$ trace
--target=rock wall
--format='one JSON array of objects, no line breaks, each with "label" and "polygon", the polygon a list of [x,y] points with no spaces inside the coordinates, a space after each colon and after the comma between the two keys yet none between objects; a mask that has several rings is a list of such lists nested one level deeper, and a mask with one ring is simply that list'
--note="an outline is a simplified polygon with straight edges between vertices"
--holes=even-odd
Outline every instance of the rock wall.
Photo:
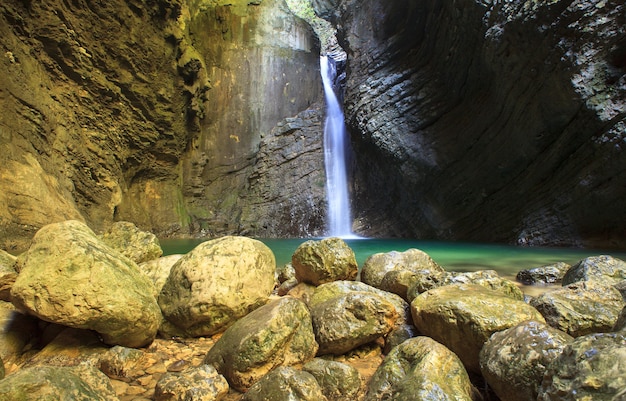
[{"label": "rock wall", "polygon": [[626,209],[622,208],[626,192],[626,49],[626,9],[622,1],[457,1],[425,0],[420,1],[344,0],[337,10],[344,47],[348,52],[346,114],[355,147],[355,208],[360,233],[374,235],[507,242],[540,245],[626,246]]},{"label": "rock wall", "polygon": [[[251,230],[241,226],[242,198],[255,184],[251,176],[257,168],[272,169],[273,156],[257,154],[264,141],[272,141],[272,127],[287,117],[293,117],[322,97],[317,51],[308,25],[292,16],[282,1],[116,0],[104,2],[43,0],[38,2],[11,0],[0,4],[0,133],[0,248],[19,252],[41,225],[72,218],[84,221],[94,230],[101,231],[117,220],[127,220],[163,236],[171,235],[220,234]],[[299,158],[292,156],[293,162],[275,161],[291,171],[290,179],[275,177],[289,189],[272,195],[272,202],[288,201],[298,188]],[[319,122],[309,139],[318,143],[302,151],[323,158]],[[325,190],[314,187],[307,206],[317,207]],[[262,228],[266,219],[247,208],[245,218]],[[298,129],[281,134],[286,142],[298,142]],[[293,217],[299,213],[284,206],[276,211]],[[268,202],[263,191],[255,196],[256,203]],[[313,179],[308,165],[304,173]],[[298,232],[286,226],[284,232]],[[306,230],[316,230],[312,222]]]}]

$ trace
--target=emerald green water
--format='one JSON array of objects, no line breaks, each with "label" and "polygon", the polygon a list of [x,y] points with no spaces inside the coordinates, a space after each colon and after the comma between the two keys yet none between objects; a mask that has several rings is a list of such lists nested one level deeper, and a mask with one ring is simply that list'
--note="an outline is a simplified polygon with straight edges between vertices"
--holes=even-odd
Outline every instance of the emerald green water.
[{"label": "emerald green water", "polygon": [[[585,257],[606,254],[626,260],[626,251],[620,252],[587,249],[567,248],[518,247],[505,245],[474,243],[430,241],[399,239],[345,239],[346,243],[354,250],[359,267],[371,254],[394,251],[404,251],[411,248],[419,249],[427,253],[439,264],[450,271],[471,271],[491,269],[497,271],[502,277],[514,277],[518,271],[561,261],[570,264],[574,264]],[[299,245],[308,239],[259,239],[267,245],[275,254],[277,265],[282,265],[291,261],[291,256]],[[161,240],[161,246],[165,255],[187,253],[204,240],[186,240]]]}]

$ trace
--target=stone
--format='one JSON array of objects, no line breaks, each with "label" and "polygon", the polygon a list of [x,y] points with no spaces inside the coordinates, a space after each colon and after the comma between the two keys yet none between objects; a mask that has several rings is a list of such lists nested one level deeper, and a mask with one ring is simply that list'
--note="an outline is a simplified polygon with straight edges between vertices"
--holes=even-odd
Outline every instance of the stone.
[{"label": "stone", "polygon": [[376,288],[358,281],[336,281],[320,285],[304,298],[308,298],[307,303],[311,310],[319,303],[327,302],[332,299],[356,292],[367,293],[373,294],[381,297],[393,305],[397,313],[398,317],[396,323],[396,327],[412,320],[409,304],[399,296]]},{"label": "stone", "polygon": [[103,242],[138,264],[159,258],[163,253],[158,239],[153,233],[140,230],[136,225],[130,222],[122,221],[118,221],[110,226],[101,236]]},{"label": "stone", "polygon": [[501,400],[516,401],[536,400],[538,395],[537,389],[541,384],[545,372],[549,364],[559,356],[566,345],[572,342],[574,338],[563,332],[553,328],[544,323],[535,321],[526,321],[508,329],[494,333],[484,345],[479,355],[481,372],[486,382],[489,386]]},{"label": "stone", "polygon": [[70,400],[83,401],[119,401],[108,378],[94,367],[89,365],[80,365],[73,367],[64,367],[42,366],[21,369],[0,381],[0,399],[16,401]]},{"label": "stone", "polygon": [[358,267],[353,250],[340,238],[332,237],[323,239],[318,241],[310,240],[303,243],[297,248],[292,256],[292,263],[297,278],[299,282],[306,282],[317,286],[326,283],[341,280],[353,280],[357,277],[358,271]]},{"label": "stone", "polygon": [[331,354],[339,355],[344,354],[360,346],[371,342],[379,338],[383,338],[396,326],[399,316],[394,305],[384,298],[372,293],[353,291],[329,299],[324,302],[316,302],[310,309],[316,339],[319,344],[318,355]]},{"label": "stone", "polygon": [[138,264],[138,267],[148,278],[150,278],[154,286],[154,296],[157,298],[169,276],[172,266],[185,255],[173,254],[171,255],[164,256]]},{"label": "stone", "polygon": [[140,271],[135,263],[103,243],[84,223],[71,220],[47,225],[37,232],[28,251],[19,256],[17,262],[20,272],[11,290],[12,302],[21,310],[43,320],[76,328],[96,330],[106,343],[135,347],[146,345],[154,339],[162,318],[158,305],[153,295],[154,289],[152,284]]},{"label": "stone", "polygon": [[357,398],[362,384],[362,377],[357,369],[347,364],[336,361],[319,358],[315,358],[303,365],[302,370],[311,374],[320,386],[322,392],[329,401],[351,401]]},{"label": "stone", "polygon": [[626,331],[626,306],[625,306],[620,313],[618,317],[618,319],[614,326],[612,331]]},{"label": "stone", "polygon": [[532,299],[529,303],[542,314],[548,324],[575,337],[596,332],[607,332],[612,330],[622,310],[626,304],[620,293],[614,287],[595,281],[579,281],[561,288],[555,289],[544,293]]},{"label": "stone", "polygon": [[368,385],[365,401],[380,401],[390,399],[390,394],[394,400],[448,400],[469,401],[473,400],[473,387],[470,381],[468,374],[459,358],[446,347],[428,337],[419,336],[407,340],[393,349],[378,368],[371,379]]},{"label": "stone", "polygon": [[379,289],[384,278],[389,273],[395,271],[409,271],[424,277],[434,276],[436,277],[445,273],[445,270],[435,262],[432,259],[428,254],[418,249],[409,249],[403,252],[393,251],[385,253],[377,253],[368,257],[363,264],[361,271],[361,281]]},{"label": "stone", "polygon": [[167,373],[162,376],[156,384],[154,399],[156,401],[216,401],[221,399],[228,393],[229,387],[225,378],[217,372],[213,366],[207,365],[196,366],[179,373]]},{"label": "stone", "polygon": [[17,277],[17,273],[14,267],[17,257],[16,257],[1,249],[0,250],[0,301],[10,301],[10,290]]},{"label": "stone", "polygon": [[410,324],[403,324],[394,328],[387,336],[385,340],[385,345],[383,351],[384,354],[388,354],[394,347],[402,343],[407,339],[415,337],[419,334],[416,329],[414,325]]},{"label": "stone", "polygon": [[260,241],[244,237],[228,236],[201,243],[174,264],[158,298],[158,302],[166,319],[188,336],[207,336],[220,332],[251,311],[268,302],[275,283],[275,258],[271,250]]},{"label": "stone", "polygon": [[307,372],[297,370],[291,367],[287,367],[283,366],[276,369],[266,375],[253,385],[243,396],[240,401],[283,401],[287,400],[294,401],[327,401],[318,383],[313,375]]},{"label": "stone", "polygon": [[561,282],[565,274],[572,266],[564,262],[558,262],[553,264],[549,264],[519,271],[516,275],[516,280],[526,285],[547,284],[553,284]]},{"label": "stone", "polygon": [[623,400],[626,392],[626,334],[621,333],[600,333],[585,335],[577,338],[565,347],[562,353],[548,366],[541,385],[538,390],[538,401],[581,401],[585,400],[604,401],[614,401]]},{"label": "stone", "polygon": [[289,297],[285,297],[271,302],[257,309],[239,320],[226,330],[205,356],[204,363],[213,365],[228,381],[231,386],[240,391],[246,391],[258,380],[273,369],[279,366],[287,366],[304,363],[312,359],[318,350],[318,346],[314,335],[309,311],[303,302]]},{"label": "stone", "polygon": [[418,280],[418,275],[415,273],[408,270],[397,270],[389,272],[385,275],[378,288],[384,291],[396,294],[401,297],[408,302],[408,298],[407,294],[408,290],[414,282]]},{"label": "stone", "polygon": [[479,353],[485,343],[493,333],[507,329],[527,320],[545,321],[543,317],[536,309],[522,301],[506,296],[499,292],[476,284],[456,284],[436,288],[423,293],[416,297],[411,304],[411,309],[415,326],[420,333],[430,337],[444,345],[459,356],[468,371],[480,374]]},{"label": "stone", "polygon": [[119,346],[114,346],[101,356],[98,363],[99,370],[106,374],[108,377],[119,380],[128,381],[137,379],[136,373],[142,365],[145,365],[146,359],[145,353],[141,350]]},{"label": "stone", "polygon": [[621,281],[626,280],[626,262],[608,255],[601,255],[588,257],[580,261],[569,269],[563,278],[562,283],[563,286],[584,280],[587,281],[594,280],[609,283],[616,284]]},{"label": "stone", "polygon": [[21,313],[14,309],[13,305],[0,300],[0,356],[7,365],[20,361],[23,351],[28,344],[34,345],[39,342],[40,331],[39,328],[39,320],[32,316]]}]

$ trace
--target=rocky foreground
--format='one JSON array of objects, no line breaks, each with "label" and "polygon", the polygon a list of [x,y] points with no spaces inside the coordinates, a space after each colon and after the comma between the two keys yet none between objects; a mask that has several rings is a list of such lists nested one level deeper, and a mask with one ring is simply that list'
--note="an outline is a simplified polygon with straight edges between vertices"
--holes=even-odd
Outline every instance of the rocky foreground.
[{"label": "rocky foreground", "polygon": [[224,237],[202,243],[185,255],[164,256],[155,236],[121,221],[99,237],[83,223],[71,220],[42,227],[33,238],[29,249],[17,257],[0,251],[0,358],[0,400],[362,400],[626,400],[626,262],[607,256],[592,256],[571,267],[562,264],[521,271],[517,278],[525,283],[542,282],[563,284],[536,297],[525,297],[517,284],[490,271],[467,273],[448,272],[419,249],[372,255],[359,270],[352,250],[338,237],[303,243],[294,253],[291,265],[277,268],[272,251],[259,241],[244,237]]}]

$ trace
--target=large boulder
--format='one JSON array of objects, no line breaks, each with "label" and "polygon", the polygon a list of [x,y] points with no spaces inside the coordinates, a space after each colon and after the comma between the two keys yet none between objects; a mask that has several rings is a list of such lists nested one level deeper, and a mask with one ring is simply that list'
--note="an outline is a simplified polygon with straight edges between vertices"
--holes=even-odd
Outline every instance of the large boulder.
[{"label": "large boulder", "polygon": [[542,294],[532,299],[529,303],[542,314],[548,324],[575,337],[596,332],[606,332],[611,331],[616,323],[620,313],[626,304],[619,291],[612,286],[596,281],[580,281]]},{"label": "large boulder", "polygon": [[362,378],[359,372],[355,367],[336,361],[319,358],[315,358],[303,366],[302,370],[307,372],[314,376],[316,380],[320,385],[323,394],[330,401],[351,401],[357,398],[362,384]]},{"label": "large boulder", "polygon": [[569,269],[563,278],[562,283],[563,286],[580,281],[589,281],[593,280],[615,284],[626,279],[626,262],[620,259],[607,255],[601,255],[588,257],[580,261]]},{"label": "large boulder", "polygon": [[318,382],[313,375],[305,371],[301,371],[290,367],[283,366],[276,369],[265,376],[252,386],[244,395],[240,401],[327,401]]},{"label": "large boulder", "polygon": [[158,381],[156,385],[154,397],[154,401],[185,401],[189,400],[198,401],[207,401],[220,400],[228,393],[229,387],[225,378],[217,372],[213,366],[209,365],[202,365],[188,369],[183,372],[169,372],[164,374]]},{"label": "large boulder", "polygon": [[560,355],[564,347],[575,339],[571,336],[544,323],[535,321],[526,321],[508,329],[493,334],[483,347],[480,353],[480,368],[485,381],[501,400],[512,401],[519,401],[536,400],[538,394],[537,389],[540,385],[547,366]]},{"label": "large boulder", "polygon": [[393,251],[385,253],[376,253],[367,258],[363,264],[361,271],[361,281],[379,289],[384,279],[388,273],[400,271],[407,271],[412,272],[419,276],[436,276],[444,274],[445,270],[435,262],[432,259],[428,254],[418,249],[409,249],[403,252]]},{"label": "large boulder", "polygon": [[186,336],[208,336],[224,330],[238,319],[267,302],[275,284],[275,257],[271,250],[260,241],[244,237],[229,236],[201,243],[174,264],[158,298],[158,302],[165,318]]},{"label": "large boulder", "polygon": [[353,250],[342,239],[335,237],[321,239],[320,241],[310,240],[303,243],[297,248],[292,256],[292,264],[298,281],[317,285],[338,280],[353,280],[357,277],[358,271],[358,266]]},{"label": "large boulder", "polygon": [[446,347],[428,337],[420,336],[407,340],[393,349],[378,368],[369,383],[365,401],[379,401],[388,400],[393,393],[393,400],[443,400],[472,401],[473,388],[467,372],[458,357]]},{"label": "large boulder", "polygon": [[572,266],[564,262],[556,262],[558,263],[549,264],[519,271],[516,275],[516,280],[526,285],[543,284],[553,284],[561,282],[565,274]]},{"label": "large boulder", "polygon": [[36,233],[29,249],[18,257],[19,274],[11,290],[12,301],[18,308],[43,320],[71,327],[98,331],[106,343],[137,347],[150,343],[155,337],[162,318],[159,308],[153,295],[154,288],[150,280],[143,275],[133,261],[106,245],[83,223],[76,221],[66,221],[45,226]]},{"label": "large boulder", "polygon": [[541,385],[538,390],[538,401],[621,401],[625,399],[626,393],[626,333],[620,332],[618,333],[598,333],[579,337],[565,347],[562,353],[548,366]]},{"label": "large boulder", "polygon": [[63,367],[41,366],[22,369],[0,380],[0,399],[15,401],[46,401],[61,400],[84,401],[117,401],[118,398],[107,376],[92,366],[88,365],[81,365],[74,367]]},{"label": "large boulder", "polygon": [[289,297],[285,297],[274,301],[259,308],[242,318],[227,329],[206,355],[204,363],[213,365],[228,381],[233,388],[245,392],[254,383],[274,368],[285,365],[293,365],[307,362],[314,357],[318,349],[312,327],[310,314],[305,304],[301,301]]},{"label": "large boulder", "polygon": [[311,308],[311,314],[315,336],[319,345],[318,355],[331,354],[340,355],[379,338],[383,338],[396,326],[399,316],[394,305],[379,295],[369,292],[352,291],[329,299],[323,302],[317,302]]},{"label": "large boulder", "polygon": [[411,304],[411,309],[414,323],[419,332],[432,338],[445,345],[457,354],[469,371],[480,373],[479,358],[479,353],[485,343],[493,333],[512,327],[526,320],[536,320],[544,323],[544,319],[536,309],[520,300],[506,296],[499,292],[476,284],[458,284],[436,288],[423,293],[416,297]]},{"label": "large boulder", "polygon": [[108,230],[104,232],[101,238],[107,245],[133,260],[137,264],[158,258],[163,254],[158,238],[151,232],[142,231],[131,222],[120,221],[113,224]]}]

